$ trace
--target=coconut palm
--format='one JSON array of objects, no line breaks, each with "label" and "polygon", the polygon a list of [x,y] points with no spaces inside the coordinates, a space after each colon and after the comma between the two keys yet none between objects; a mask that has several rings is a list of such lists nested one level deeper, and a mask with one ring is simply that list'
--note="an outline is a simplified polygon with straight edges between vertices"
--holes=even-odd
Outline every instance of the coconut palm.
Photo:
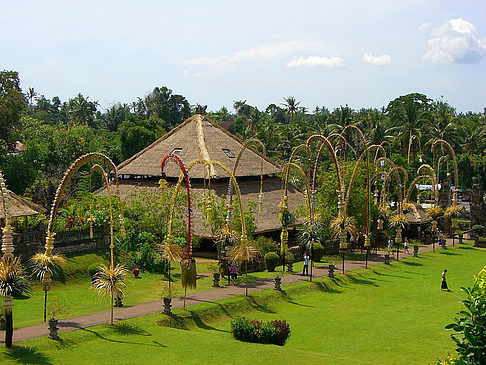
[{"label": "coconut palm", "polygon": [[294,97],[288,97],[283,99],[286,101],[280,105],[284,106],[287,109],[286,113],[290,115],[290,122],[292,122],[295,114],[298,111],[298,107],[300,103],[299,101],[298,103]]},{"label": "coconut palm", "polygon": [[261,255],[261,252],[259,248],[249,242],[247,238],[242,238],[230,251],[229,256],[231,261],[240,265],[245,262],[245,295],[248,296],[248,285],[247,266],[248,262],[259,260]]},{"label": "coconut palm", "polygon": [[3,302],[6,324],[5,341],[6,347],[12,347],[13,329],[12,297],[16,292],[21,294],[29,291],[30,285],[26,279],[25,272],[19,257],[9,257],[4,255],[0,262],[0,293],[4,298],[4,304]]},{"label": "coconut palm", "polygon": [[115,267],[111,266],[107,266],[103,264],[94,276],[93,285],[94,288],[103,299],[106,295],[110,295],[111,303],[111,311],[110,324],[113,324],[114,310],[114,297],[123,297],[123,289],[126,285],[126,280],[128,273],[128,271],[124,265],[118,264]]},{"label": "coconut palm", "polygon": [[44,304],[44,323],[46,320],[47,296],[51,286],[52,279],[63,279],[64,275],[63,274],[62,266],[66,261],[64,257],[59,254],[51,255],[47,255],[44,253],[36,253],[30,260],[32,267],[32,274],[40,280],[43,285],[43,288],[45,293]]}]

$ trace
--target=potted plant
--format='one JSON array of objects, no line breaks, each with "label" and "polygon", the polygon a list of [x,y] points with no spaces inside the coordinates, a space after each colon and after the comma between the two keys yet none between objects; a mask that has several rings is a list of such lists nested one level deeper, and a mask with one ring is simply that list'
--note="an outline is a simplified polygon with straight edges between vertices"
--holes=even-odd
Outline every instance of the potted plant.
[{"label": "potted plant", "polygon": [[55,340],[59,340],[58,332],[59,328],[57,327],[58,323],[58,317],[64,314],[69,314],[68,310],[69,308],[68,306],[56,300],[56,298],[53,298],[51,304],[48,305],[47,308],[48,319],[49,333],[48,337]]},{"label": "potted plant", "polygon": [[138,278],[139,277],[140,269],[138,268],[133,268],[132,271],[135,278]]}]

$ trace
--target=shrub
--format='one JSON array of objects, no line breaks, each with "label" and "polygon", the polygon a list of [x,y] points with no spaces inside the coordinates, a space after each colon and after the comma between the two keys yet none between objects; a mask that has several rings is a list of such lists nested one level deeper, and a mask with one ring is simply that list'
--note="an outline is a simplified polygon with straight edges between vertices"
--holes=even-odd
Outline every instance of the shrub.
[{"label": "shrub", "polygon": [[472,230],[473,235],[477,237],[482,235],[483,233],[484,227],[481,225],[475,225],[471,228]]},{"label": "shrub", "polygon": [[231,331],[234,338],[243,341],[278,345],[283,346],[290,335],[290,328],[288,324],[285,320],[279,320],[268,322],[263,322],[252,319],[247,319],[243,317],[239,317],[231,321]]},{"label": "shrub", "polygon": [[280,258],[279,257],[275,252],[268,252],[264,257],[265,265],[268,271],[270,272],[274,272],[276,267],[278,264]]},{"label": "shrub", "polygon": [[279,248],[279,247],[278,243],[269,238],[262,236],[260,236],[255,239],[255,245],[265,254],[269,252],[275,252],[275,250]]},{"label": "shrub", "polygon": [[314,255],[313,260],[319,262],[320,262],[322,258],[324,255],[324,247],[319,243],[314,243],[313,245]]},{"label": "shrub", "polygon": [[451,334],[451,338],[453,339],[457,346],[456,350],[460,361],[465,364],[486,364],[486,266],[475,279],[473,287],[465,288],[461,288],[466,294],[466,299],[462,302],[467,309],[458,313],[461,317],[452,319],[455,321],[444,328],[451,329],[456,333]]},{"label": "shrub", "polygon": [[87,270],[90,278],[93,279],[94,275],[98,272],[101,265],[100,263],[94,263],[90,265],[89,265]]}]

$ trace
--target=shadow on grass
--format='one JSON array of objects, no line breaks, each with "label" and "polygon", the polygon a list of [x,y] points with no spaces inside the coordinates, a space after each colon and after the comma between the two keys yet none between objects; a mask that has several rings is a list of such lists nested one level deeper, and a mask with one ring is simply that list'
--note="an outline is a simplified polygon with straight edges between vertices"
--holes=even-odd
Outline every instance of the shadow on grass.
[{"label": "shadow on grass", "polygon": [[209,330],[223,332],[229,333],[229,331],[218,329],[214,327],[210,326],[203,321],[198,314],[194,311],[188,311],[191,313],[191,317],[194,322],[197,326],[198,327],[205,330]]},{"label": "shadow on grass", "polygon": [[[326,283],[313,281],[312,284],[315,286],[321,291],[328,293],[332,293],[339,294],[343,292],[331,286]],[[332,280],[335,285],[341,286],[343,285],[338,284],[338,281],[341,279],[333,278]]]},{"label": "shadow on grass", "polygon": [[263,312],[268,313],[276,313],[276,312],[263,305],[259,303],[251,296],[246,296],[244,297],[253,309]]},{"label": "shadow on grass", "polygon": [[46,365],[53,364],[48,356],[39,351],[35,347],[29,346],[15,346],[10,349],[4,352],[4,356],[9,359],[14,361],[20,364],[31,364]]},{"label": "shadow on grass", "polygon": [[116,323],[112,328],[115,333],[126,336],[133,335],[150,336],[153,335],[143,329],[133,324],[129,323]]},{"label": "shadow on grass", "polygon": [[439,251],[440,254],[447,255],[460,255],[460,254],[449,251],[443,250],[444,251]]},{"label": "shadow on grass", "polygon": [[477,250],[477,248],[470,246],[465,246],[458,245],[454,246],[460,249],[467,250]]},{"label": "shadow on grass", "polygon": [[425,266],[421,263],[410,261],[402,261],[403,264],[410,266],[417,266],[415,267],[421,266]]},{"label": "shadow on grass", "polygon": [[283,290],[281,290],[282,299],[286,302],[289,303],[296,305],[305,307],[314,308],[314,306],[310,305],[302,304],[295,301]]},{"label": "shadow on grass", "polygon": [[91,333],[100,339],[103,340],[110,342],[118,343],[123,344],[130,344],[143,346],[156,347],[165,347],[167,346],[161,344],[156,341],[151,341],[154,343],[152,344],[138,342],[134,342],[119,340],[114,339],[106,337],[102,335],[97,331],[87,328],[85,328],[79,327],[80,330]]},{"label": "shadow on grass", "polygon": [[359,278],[354,275],[346,275],[347,279],[348,280],[349,280],[351,284],[368,285],[377,287],[380,286],[373,281],[368,279],[364,279],[362,275],[358,275],[362,277],[360,278]]},{"label": "shadow on grass", "polygon": [[406,276],[396,275],[380,272],[373,269],[371,269],[373,273],[379,276],[384,276],[400,278],[406,279],[410,279],[410,278]]}]

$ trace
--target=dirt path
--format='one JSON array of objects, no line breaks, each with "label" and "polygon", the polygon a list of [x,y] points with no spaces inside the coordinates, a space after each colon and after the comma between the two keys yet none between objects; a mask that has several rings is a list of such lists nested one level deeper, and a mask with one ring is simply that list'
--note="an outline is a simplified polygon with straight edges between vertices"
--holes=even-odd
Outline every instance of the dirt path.
[{"label": "dirt path", "polygon": [[[241,295],[245,293],[245,288],[244,284],[231,286],[193,293],[187,296],[186,302],[186,306],[190,306],[202,302],[209,302],[223,298],[237,295]],[[59,322],[60,332],[66,332],[74,330],[109,323],[110,311],[104,311],[67,319]],[[114,312],[115,321],[123,320],[161,312],[164,304],[160,300],[158,301],[143,303],[128,307],[116,308]],[[20,342],[48,335],[48,327],[46,323],[15,329],[13,337],[14,342]],[[274,287],[274,278],[268,278],[248,283],[248,289],[249,293],[262,290],[269,289]],[[282,276],[282,285],[310,280],[308,276],[303,276],[299,273],[295,273]],[[361,261],[345,261],[345,272],[351,271],[360,268],[364,268],[366,262]],[[313,267],[313,276],[319,277],[328,275],[328,265]],[[369,266],[384,262],[384,253],[382,252],[368,261]],[[183,307],[183,296],[173,298],[172,303],[172,309]],[[336,263],[335,268],[335,274],[342,273],[342,263]],[[399,258],[409,257],[413,251],[411,247],[409,255],[400,250]],[[432,245],[421,247],[420,252],[432,251]],[[396,251],[391,255],[390,260],[396,260]],[[447,244],[452,246],[452,239],[448,239]],[[1,339],[0,343],[3,343],[4,336],[2,331]]]}]

